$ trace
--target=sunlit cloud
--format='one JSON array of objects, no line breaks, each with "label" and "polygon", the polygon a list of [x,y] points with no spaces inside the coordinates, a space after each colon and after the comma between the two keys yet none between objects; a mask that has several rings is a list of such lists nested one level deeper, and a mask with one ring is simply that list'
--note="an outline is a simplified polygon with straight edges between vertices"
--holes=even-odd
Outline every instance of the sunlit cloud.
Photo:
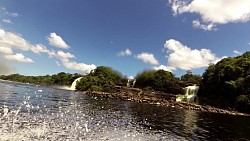
[{"label": "sunlit cloud", "polygon": [[157,66],[152,69],[159,70],[163,70],[167,71],[172,72],[175,70],[176,70],[176,68],[171,66],[159,65],[161,66]]},{"label": "sunlit cloud", "polygon": [[232,52],[237,56],[238,55],[242,55],[243,53],[239,51],[235,50]]},{"label": "sunlit cloud", "polygon": [[61,59],[61,61],[64,67],[70,69],[85,73],[87,74],[91,72],[90,71],[96,68],[96,65],[92,64],[88,65],[90,64],[80,63],[78,63],[74,61],[72,61],[68,59]]},{"label": "sunlit cloud", "polygon": [[0,46],[0,54],[13,54],[13,53],[12,49],[8,47]]},{"label": "sunlit cloud", "polygon": [[8,61],[9,60],[21,62],[29,63],[33,63],[34,61],[31,59],[26,57],[21,53],[15,53],[17,54],[5,55],[5,57]]},{"label": "sunlit cloud", "polygon": [[60,50],[58,51],[50,50],[45,46],[41,44],[32,44],[21,36],[20,34],[15,33],[6,31],[6,30],[0,28],[0,54],[2,54],[4,59],[12,61],[16,61],[26,63],[33,63],[34,61],[30,58],[26,57],[21,53],[14,53],[15,50],[26,51],[30,51],[36,54],[43,53],[48,54],[49,58],[53,58],[58,60],[60,61],[56,61],[57,66],[61,65],[68,69],[75,70],[79,72],[85,73],[89,73],[91,70],[96,68],[95,64],[90,64],[80,63],[70,60],[76,58],[75,55],[74,55],[69,52],[64,52]]},{"label": "sunlit cloud", "polygon": [[208,49],[199,49],[201,50],[196,49],[192,49],[189,47],[185,45],[184,45],[178,41],[173,39],[169,39],[171,40],[167,40],[164,46],[168,53],[167,58],[168,66],[174,68],[178,68],[184,70],[191,70],[199,68],[206,67],[211,63],[216,63],[225,57],[220,58],[218,57]]},{"label": "sunlit cloud", "polygon": [[155,58],[153,54],[145,52],[142,53],[137,55],[137,57],[138,59],[143,61],[144,63],[148,63],[154,65],[158,65],[159,64],[157,59]]},{"label": "sunlit cloud", "polygon": [[195,28],[199,28],[205,30],[212,30],[219,24],[235,23],[240,22],[246,22],[250,20],[250,1],[248,0],[169,0],[173,13],[174,16],[179,15],[185,13],[195,13],[199,15],[201,19],[202,20],[195,20],[193,21],[193,25]]},{"label": "sunlit cloud", "polygon": [[56,47],[64,49],[68,49],[69,47],[66,43],[60,36],[53,32],[52,34],[51,32],[49,36],[47,36],[47,40],[48,40],[50,45]]}]

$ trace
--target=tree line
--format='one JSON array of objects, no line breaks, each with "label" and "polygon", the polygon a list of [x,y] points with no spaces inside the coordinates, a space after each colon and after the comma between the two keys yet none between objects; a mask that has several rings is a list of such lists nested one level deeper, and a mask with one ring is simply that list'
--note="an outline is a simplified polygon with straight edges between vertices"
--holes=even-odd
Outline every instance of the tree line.
[{"label": "tree line", "polygon": [[61,86],[65,85],[70,86],[74,80],[82,76],[84,75],[82,75],[77,73],[73,74],[62,72],[52,75],[38,76],[27,76],[19,74],[12,74],[5,76],[7,75],[0,75],[0,79],[12,81],[15,81],[25,83],[41,85],[61,85]]},{"label": "tree line", "polygon": [[[210,64],[209,66],[202,75],[203,76],[193,74],[190,70],[185,74],[180,77],[176,77],[173,73],[167,71],[161,70],[146,70],[137,74],[135,77],[136,80],[135,87],[143,89],[160,91],[164,91],[165,93],[178,94],[182,93],[183,88],[189,85],[198,84],[200,87],[198,94],[200,100],[200,104],[207,104],[222,108],[233,108],[238,110],[238,111],[250,113],[250,52],[247,52],[240,56],[228,58],[223,59],[216,64]],[[77,90],[86,91],[102,91],[111,92],[115,91],[117,86],[127,86],[128,78],[124,76],[119,72],[114,70],[109,67],[101,66],[93,70],[87,75],[73,74],[66,73],[62,72],[51,76],[50,75],[42,76],[25,76],[17,74],[14,74],[6,76],[0,76],[0,79],[30,83],[44,85],[71,85],[73,81],[77,78],[82,77],[82,79],[77,83],[76,88]]]}]

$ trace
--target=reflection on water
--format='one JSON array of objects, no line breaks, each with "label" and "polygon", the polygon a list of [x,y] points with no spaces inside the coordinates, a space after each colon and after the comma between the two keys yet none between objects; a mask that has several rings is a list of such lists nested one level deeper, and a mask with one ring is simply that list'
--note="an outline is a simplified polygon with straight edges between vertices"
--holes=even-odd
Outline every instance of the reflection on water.
[{"label": "reflection on water", "polygon": [[93,96],[85,95],[80,92],[76,92],[51,88],[3,82],[0,82],[0,140],[63,140],[140,140],[144,141],[151,140],[249,140],[250,122],[250,118],[237,116],[208,113],[204,113],[195,111],[161,107],[156,105],[144,104],[115,100],[105,99]]},{"label": "reflection on water", "polygon": [[184,112],[184,122],[183,126],[186,128],[187,132],[187,133],[194,134],[194,132],[195,132],[197,128],[197,122],[196,124],[197,120],[198,116],[197,118],[197,112],[195,111],[187,110],[185,111]]}]

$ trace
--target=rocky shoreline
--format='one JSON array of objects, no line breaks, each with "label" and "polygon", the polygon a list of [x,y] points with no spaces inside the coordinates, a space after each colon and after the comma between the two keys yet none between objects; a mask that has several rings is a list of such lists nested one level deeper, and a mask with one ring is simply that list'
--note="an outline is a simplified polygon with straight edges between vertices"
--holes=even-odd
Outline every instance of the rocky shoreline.
[{"label": "rocky shoreline", "polygon": [[235,111],[222,109],[214,107],[207,105],[200,105],[193,103],[180,102],[176,102],[175,97],[175,95],[162,92],[148,91],[144,91],[140,89],[132,88],[122,88],[117,92],[111,93],[94,91],[90,92],[85,92],[85,94],[93,95],[96,96],[104,98],[114,99],[118,99],[127,101],[131,101],[139,103],[145,103],[154,104],[167,107],[179,108],[182,109],[195,110],[205,112],[220,113],[224,114],[237,115],[246,116],[250,116],[249,114],[242,113]]}]

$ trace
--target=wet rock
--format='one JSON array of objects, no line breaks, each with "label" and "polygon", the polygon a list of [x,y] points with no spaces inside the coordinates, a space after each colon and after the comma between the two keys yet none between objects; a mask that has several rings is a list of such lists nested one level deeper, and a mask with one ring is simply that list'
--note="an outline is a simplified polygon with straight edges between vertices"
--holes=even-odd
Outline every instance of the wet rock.
[{"label": "wet rock", "polygon": [[[200,105],[192,103],[188,103],[180,102],[180,103],[175,101],[175,95],[161,92],[157,92],[153,91],[154,92],[145,92],[139,89],[134,89],[136,88],[131,89],[127,88],[121,88],[119,92],[115,93],[99,92],[93,91],[95,92],[85,92],[85,94],[89,94],[92,95],[106,98],[111,99],[119,99],[128,101],[132,101],[140,103],[144,103],[155,104],[161,106],[172,107],[184,109],[195,110],[205,112],[221,113],[225,114],[240,115],[250,116],[250,115],[233,111],[226,110],[213,107],[206,105]],[[140,95],[137,94],[140,92]]]}]

